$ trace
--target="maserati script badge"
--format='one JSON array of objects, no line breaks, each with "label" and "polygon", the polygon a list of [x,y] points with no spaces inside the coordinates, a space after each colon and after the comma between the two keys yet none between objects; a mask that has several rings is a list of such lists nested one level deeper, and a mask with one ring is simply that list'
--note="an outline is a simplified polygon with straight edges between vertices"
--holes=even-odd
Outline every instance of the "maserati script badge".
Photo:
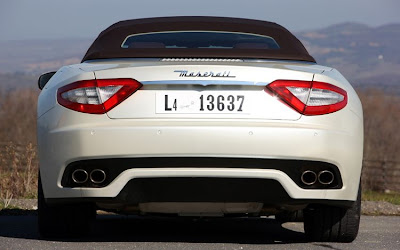
[{"label": "maserati script badge", "polygon": [[190,72],[187,70],[177,70],[173,71],[179,73],[179,77],[209,77],[228,78],[235,78],[236,76],[231,75],[231,72],[229,71],[218,72],[208,71],[203,72],[199,71],[195,72]]}]

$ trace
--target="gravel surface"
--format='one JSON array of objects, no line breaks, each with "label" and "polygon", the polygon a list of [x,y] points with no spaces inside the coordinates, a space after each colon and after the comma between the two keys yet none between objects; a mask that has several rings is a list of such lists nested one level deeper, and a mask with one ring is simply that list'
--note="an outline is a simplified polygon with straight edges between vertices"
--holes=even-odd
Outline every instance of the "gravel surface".
[{"label": "gravel surface", "polygon": [[10,207],[23,209],[28,210],[37,210],[37,200],[35,199],[13,199],[10,203]]},{"label": "gravel surface", "polygon": [[400,216],[400,205],[395,205],[391,203],[384,201],[363,201],[362,204],[362,214],[367,215],[387,215],[391,216],[395,215]]}]

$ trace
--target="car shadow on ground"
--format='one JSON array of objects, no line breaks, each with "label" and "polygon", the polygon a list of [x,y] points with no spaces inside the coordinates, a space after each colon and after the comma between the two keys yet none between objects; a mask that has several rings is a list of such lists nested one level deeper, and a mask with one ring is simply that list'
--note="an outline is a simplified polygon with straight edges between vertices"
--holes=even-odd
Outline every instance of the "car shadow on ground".
[{"label": "car shadow on ground", "polygon": [[[144,217],[112,215],[98,215],[96,220],[93,224],[92,231],[89,235],[78,238],[56,239],[51,239],[51,241],[73,242],[179,242],[202,243],[229,243],[252,244],[272,244],[301,243],[306,242],[304,233],[301,231],[302,223],[294,223],[288,227],[295,230],[288,229],[275,220],[270,218],[215,218],[201,219],[185,218],[163,217]],[[40,239],[37,230],[37,219],[35,211],[26,214],[12,215],[0,215],[0,237],[20,238],[31,239]]]}]

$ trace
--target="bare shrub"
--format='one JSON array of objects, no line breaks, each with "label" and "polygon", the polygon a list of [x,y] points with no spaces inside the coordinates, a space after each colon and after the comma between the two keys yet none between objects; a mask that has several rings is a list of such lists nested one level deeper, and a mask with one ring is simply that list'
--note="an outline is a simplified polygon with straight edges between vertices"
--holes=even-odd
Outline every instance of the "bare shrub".
[{"label": "bare shrub", "polygon": [[400,96],[393,94],[389,94],[377,89],[368,89],[366,90],[359,90],[358,93],[362,102],[364,111],[364,153],[363,184],[365,189],[370,189],[378,191],[395,190],[400,191],[400,133],[398,132],[400,123]]},{"label": "bare shrub", "polygon": [[12,91],[5,91],[0,89],[0,115],[1,119],[0,126],[0,198],[4,201],[8,200],[12,198],[29,197],[36,197],[37,178],[38,170],[38,163],[36,149],[36,110],[38,91],[28,88],[20,88]]},{"label": "bare shrub", "polygon": [[8,207],[10,204],[12,200],[13,196],[13,195],[8,189],[7,191],[6,189],[5,194],[6,195],[2,196],[3,207],[5,208],[9,208]]},{"label": "bare shrub", "polygon": [[0,94],[0,113],[1,117],[0,128],[0,142],[14,142],[17,144],[26,144],[31,143],[36,144],[36,113],[37,99],[39,91],[28,88],[21,88],[11,91],[2,91]]}]

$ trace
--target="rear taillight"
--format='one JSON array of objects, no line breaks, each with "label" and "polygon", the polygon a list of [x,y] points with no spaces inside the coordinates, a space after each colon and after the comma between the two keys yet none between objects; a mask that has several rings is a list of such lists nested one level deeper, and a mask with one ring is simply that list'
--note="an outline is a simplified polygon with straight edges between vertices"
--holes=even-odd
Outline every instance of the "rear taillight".
[{"label": "rear taillight", "polygon": [[57,100],[59,104],[67,108],[84,113],[99,114],[104,114],[120,103],[131,95],[143,85],[134,79],[98,79],[96,80],[87,80],[75,82],[58,89],[57,96]]},{"label": "rear taillight", "polygon": [[318,82],[289,80],[277,80],[268,85],[267,88],[274,94],[298,112],[305,115],[320,115],[335,112],[345,107],[347,103],[347,94],[345,90],[330,84],[322,82]]}]

